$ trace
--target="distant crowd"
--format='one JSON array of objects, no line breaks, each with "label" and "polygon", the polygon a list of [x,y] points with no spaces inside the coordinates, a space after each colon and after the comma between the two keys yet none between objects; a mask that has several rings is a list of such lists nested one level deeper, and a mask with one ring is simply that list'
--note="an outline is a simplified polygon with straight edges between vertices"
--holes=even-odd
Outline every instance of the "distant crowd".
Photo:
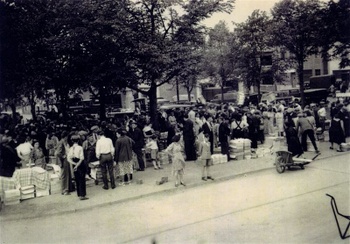
[{"label": "distant crowd", "polygon": [[[286,138],[289,151],[296,155],[308,150],[307,145],[307,137],[311,141],[316,152],[320,153],[316,141],[321,138],[326,129],[329,133],[330,149],[341,150],[341,145],[350,134],[349,112],[350,108],[349,102],[338,100],[330,104],[325,101],[308,105],[303,109],[296,101],[287,104],[283,101],[269,104],[262,103],[243,107],[238,107],[230,103],[219,106],[211,104],[205,106],[180,108],[158,111],[156,129],[149,115],[143,111],[138,111],[131,117],[125,116],[121,119],[113,118],[106,121],[98,121],[75,115],[67,120],[58,115],[53,119],[49,119],[13,124],[10,117],[1,118],[0,138],[1,146],[0,176],[11,177],[16,168],[38,166],[45,169],[48,163],[58,164],[62,169],[61,179],[62,183],[62,194],[70,194],[75,187],[81,200],[86,200],[85,178],[90,172],[89,163],[100,161],[104,189],[115,188],[117,184],[114,178],[113,168],[116,161],[119,184],[124,185],[131,183],[134,170],[144,171],[146,167],[145,162],[145,153],[147,153],[154,169],[161,169],[159,153],[162,149],[172,157],[173,169],[177,179],[175,186],[184,185],[183,174],[185,161],[201,160],[203,164],[202,180],[213,179],[208,168],[213,164],[210,160],[215,148],[220,147],[221,154],[229,156],[229,141],[240,138],[248,138],[251,142],[251,150],[254,155],[259,144],[263,144],[266,136],[278,136]],[[77,184],[72,184],[73,177]]]}]

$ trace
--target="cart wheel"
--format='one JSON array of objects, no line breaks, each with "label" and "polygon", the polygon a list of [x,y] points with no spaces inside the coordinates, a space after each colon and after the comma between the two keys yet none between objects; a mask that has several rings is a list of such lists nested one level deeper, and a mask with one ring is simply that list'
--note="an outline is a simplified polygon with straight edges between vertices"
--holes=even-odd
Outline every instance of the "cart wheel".
[{"label": "cart wheel", "polygon": [[283,173],[285,171],[286,167],[284,164],[283,159],[282,157],[277,157],[276,164],[276,171],[279,173]]},{"label": "cart wheel", "polygon": [[98,185],[98,180],[95,180],[95,185]]}]

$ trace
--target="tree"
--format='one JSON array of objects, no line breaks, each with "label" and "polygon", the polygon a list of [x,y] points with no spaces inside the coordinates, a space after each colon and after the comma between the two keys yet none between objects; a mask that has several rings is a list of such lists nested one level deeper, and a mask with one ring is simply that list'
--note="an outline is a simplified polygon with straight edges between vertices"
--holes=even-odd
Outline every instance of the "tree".
[{"label": "tree", "polygon": [[222,102],[224,98],[223,94],[224,92],[224,88],[227,84],[228,79],[232,75],[233,71],[229,42],[231,35],[227,26],[226,22],[222,21],[215,25],[213,29],[210,29],[208,35],[208,39],[205,51],[205,59],[204,64],[205,68],[204,69],[212,80],[221,87]]},{"label": "tree", "polygon": [[318,30],[321,24],[319,12],[321,5],[318,0],[308,0],[304,1],[300,0],[285,0],[276,4],[272,10],[273,22],[273,28],[272,33],[274,37],[274,44],[278,46],[285,47],[293,56],[296,62],[301,95],[302,106],[305,106],[304,85],[304,80],[303,76],[304,68],[304,63],[309,56],[318,53],[319,39]]},{"label": "tree", "polygon": [[260,85],[264,74],[263,68],[264,64],[262,61],[265,52],[271,50],[271,37],[269,31],[269,26],[271,25],[271,21],[267,15],[266,12],[262,12],[256,9],[248,18],[246,22],[237,25],[235,29],[235,34],[238,40],[239,44],[241,48],[239,57],[244,67],[242,67],[243,75],[245,78],[245,83],[248,88],[252,86],[256,86],[258,90],[258,97],[260,98],[261,93],[260,89]]},{"label": "tree", "polygon": [[2,14],[1,27],[1,89],[2,93],[1,96],[9,101],[14,115],[17,102],[18,104],[18,99],[23,95],[27,97],[30,103],[31,110],[34,120],[36,119],[35,108],[36,98],[43,95],[43,88],[47,78],[47,74],[45,62],[46,49],[44,44],[45,30],[45,25],[42,26],[46,18],[46,11],[47,1],[35,0],[22,1],[19,0],[15,1],[1,1],[1,10]]},{"label": "tree", "polygon": [[[169,1],[143,0],[128,5],[126,9],[132,18],[128,21],[128,25],[134,34],[134,40],[138,42],[137,48],[132,54],[135,60],[129,64],[134,68],[134,75],[135,79],[129,81],[128,87],[144,94],[149,97],[151,118],[156,129],[158,129],[157,112],[157,96],[156,92],[158,87],[173,80],[188,63],[190,55],[183,56],[183,51],[186,47],[188,43],[195,43],[203,29],[201,22],[215,12],[224,11],[231,11],[233,0],[223,1],[225,0],[208,0],[198,1],[192,0],[187,2],[177,1]],[[138,88],[138,85],[143,83],[149,85],[149,90],[145,91]],[[175,10],[175,6],[179,7],[183,10],[181,15]]]},{"label": "tree", "polygon": [[350,52],[350,34],[349,30],[350,26],[350,1],[346,0],[340,0],[336,2],[334,1],[329,1],[325,7],[320,10],[321,21],[322,23],[319,28],[319,42],[322,52],[323,58],[327,61],[332,57],[336,58],[340,58],[339,67],[344,68],[350,65],[350,60],[349,56]]}]

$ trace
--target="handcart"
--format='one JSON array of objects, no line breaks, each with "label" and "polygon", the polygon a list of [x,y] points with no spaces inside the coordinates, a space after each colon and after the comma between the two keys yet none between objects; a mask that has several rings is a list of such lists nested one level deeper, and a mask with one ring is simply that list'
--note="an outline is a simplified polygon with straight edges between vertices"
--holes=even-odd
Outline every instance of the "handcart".
[{"label": "handcart", "polygon": [[276,170],[278,173],[282,173],[284,172],[286,168],[290,169],[293,167],[299,167],[304,170],[304,166],[310,163],[317,158],[320,154],[318,154],[311,159],[300,158],[301,155],[298,155],[293,157],[292,153],[288,151],[284,151],[283,150],[279,151],[276,151],[276,160],[275,164],[276,166]]},{"label": "handcart", "polygon": [[[340,237],[343,239],[349,238],[350,236],[350,235],[347,235],[348,229],[349,231],[350,223],[350,216],[349,216],[339,213],[336,202],[334,197],[328,194],[326,194],[327,196],[331,198],[331,205],[332,209],[335,219],[338,229]],[[347,220],[348,222],[344,232],[342,232],[338,218],[341,217]]]}]

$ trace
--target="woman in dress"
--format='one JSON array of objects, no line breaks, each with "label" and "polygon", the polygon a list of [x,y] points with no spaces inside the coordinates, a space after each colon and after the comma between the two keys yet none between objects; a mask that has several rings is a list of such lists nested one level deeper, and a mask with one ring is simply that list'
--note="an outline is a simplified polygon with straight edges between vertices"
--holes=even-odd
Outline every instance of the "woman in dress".
[{"label": "woman in dress", "polygon": [[275,114],[276,124],[277,128],[278,136],[283,137],[284,135],[284,117],[282,109],[279,108],[277,111],[276,116]]},{"label": "woman in dress", "polygon": [[329,131],[329,140],[331,144],[330,149],[333,149],[333,145],[334,143],[338,144],[338,147],[337,152],[341,152],[341,143],[344,143],[345,141],[344,124],[342,120],[340,118],[339,114],[336,114],[333,118],[331,122],[331,125]]},{"label": "woman in dress", "polygon": [[118,129],[117,132],[117,136],[118,138],[115,145],[115,160],[118,166],[120,175],[121,182],[120,185],[124,186],[126,182],[127,184],[131,183],[132,176],[133,172],[133,153],[132,149],[134,142],[130,137],[126,136],[127,132],[125,129]]},{"label": "woman in dress", "polygon": [[180,140],[181,136],[176,134],[173,138],[173,142],[169,145],[165,151],[165,153],[169,154],[172,158],[172,170],[175,177],[176,178],[175,187],[178,187],[180,183],[181,185],[186,186],[183,180],[184,171],[185,165],[185,160],[183,154],[183,148],[181,144],[180,145]]},{"label": "woman in dress", "polygon": [[273,107],[270,105],[267,112],[268,121],[267,123],[268,129],[268,133],[269,135],[273,135],[275,131],[274,130],[275,113]]},{"label": "woman in dress", "polygon": [[46,162],[44,154],[42,148],[40,146],[38,141],[34,141],[34,146],[30,156],[31,162],[35,164],[35,166],[40,167],[44,169],[46,169]]}]

